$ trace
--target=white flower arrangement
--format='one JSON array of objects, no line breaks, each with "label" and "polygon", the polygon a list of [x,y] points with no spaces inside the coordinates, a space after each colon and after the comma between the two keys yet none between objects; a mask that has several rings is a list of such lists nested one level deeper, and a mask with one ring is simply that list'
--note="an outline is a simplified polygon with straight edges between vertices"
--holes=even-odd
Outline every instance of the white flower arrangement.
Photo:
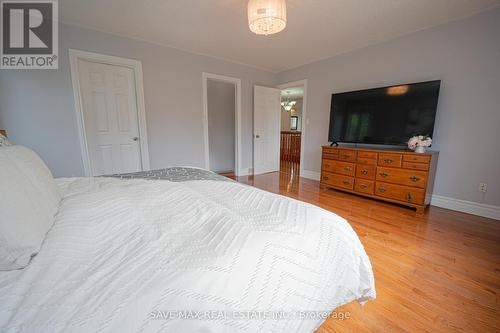
[{"label": "white flower arrangement", "polygon": [[430,136],[426,135],[419,135],[413,137],[409,139],[407,144],[409,149],[414,150],[418,147],[430,147],[432,144],[432,139]]}]

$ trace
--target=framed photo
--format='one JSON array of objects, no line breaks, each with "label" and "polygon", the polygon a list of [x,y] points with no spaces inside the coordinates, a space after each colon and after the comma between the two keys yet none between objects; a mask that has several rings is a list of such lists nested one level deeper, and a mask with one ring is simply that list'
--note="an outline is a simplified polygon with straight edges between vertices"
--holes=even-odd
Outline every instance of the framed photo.
[{"label": "framed photo", "polygon": [[298,117],[296,116],[291,116],[290,121],[290,130],[297,130],[298,128]]}]

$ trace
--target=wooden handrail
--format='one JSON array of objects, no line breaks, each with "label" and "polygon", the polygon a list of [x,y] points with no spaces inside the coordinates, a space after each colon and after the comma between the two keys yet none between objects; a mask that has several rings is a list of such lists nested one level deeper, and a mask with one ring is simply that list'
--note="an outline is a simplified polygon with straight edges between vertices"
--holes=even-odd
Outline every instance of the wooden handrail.
[{"label": "wooden handrail", "polygon": [[281,131],[280,152],[280,159],[283,161],[287,161],[299,163],[300,161],[301,137],[301,132],[297,131]]}]

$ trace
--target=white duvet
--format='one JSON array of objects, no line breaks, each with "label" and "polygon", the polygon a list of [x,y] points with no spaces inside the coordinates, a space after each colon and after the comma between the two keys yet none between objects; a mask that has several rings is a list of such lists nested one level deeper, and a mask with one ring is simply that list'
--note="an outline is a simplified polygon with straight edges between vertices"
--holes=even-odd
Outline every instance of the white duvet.
[{"label": "white duvet", "polygon": [[313,332],[324,320],[323,316],[342,304],[357,300],[362,302],[375,297],[373,274],[369,260],[356,234],[345,220],[318,207],[232,182],[210,181],[194,181],[179,183],[166,181],[77,178],[58,181],[64,195],[54,225],[47,235],[40,252],[25,269],[0,273],[0,332]]}]

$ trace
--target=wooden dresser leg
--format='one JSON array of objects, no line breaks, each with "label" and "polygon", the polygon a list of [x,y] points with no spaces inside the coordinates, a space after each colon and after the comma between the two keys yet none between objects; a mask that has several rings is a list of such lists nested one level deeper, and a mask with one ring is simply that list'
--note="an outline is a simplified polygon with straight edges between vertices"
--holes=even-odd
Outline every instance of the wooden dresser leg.
[{"label": "wooden dresser leg", "polygon": [[424,214],[426,206],[418,206],[414,207],[416,208],[416,213],[420,214]]}]

